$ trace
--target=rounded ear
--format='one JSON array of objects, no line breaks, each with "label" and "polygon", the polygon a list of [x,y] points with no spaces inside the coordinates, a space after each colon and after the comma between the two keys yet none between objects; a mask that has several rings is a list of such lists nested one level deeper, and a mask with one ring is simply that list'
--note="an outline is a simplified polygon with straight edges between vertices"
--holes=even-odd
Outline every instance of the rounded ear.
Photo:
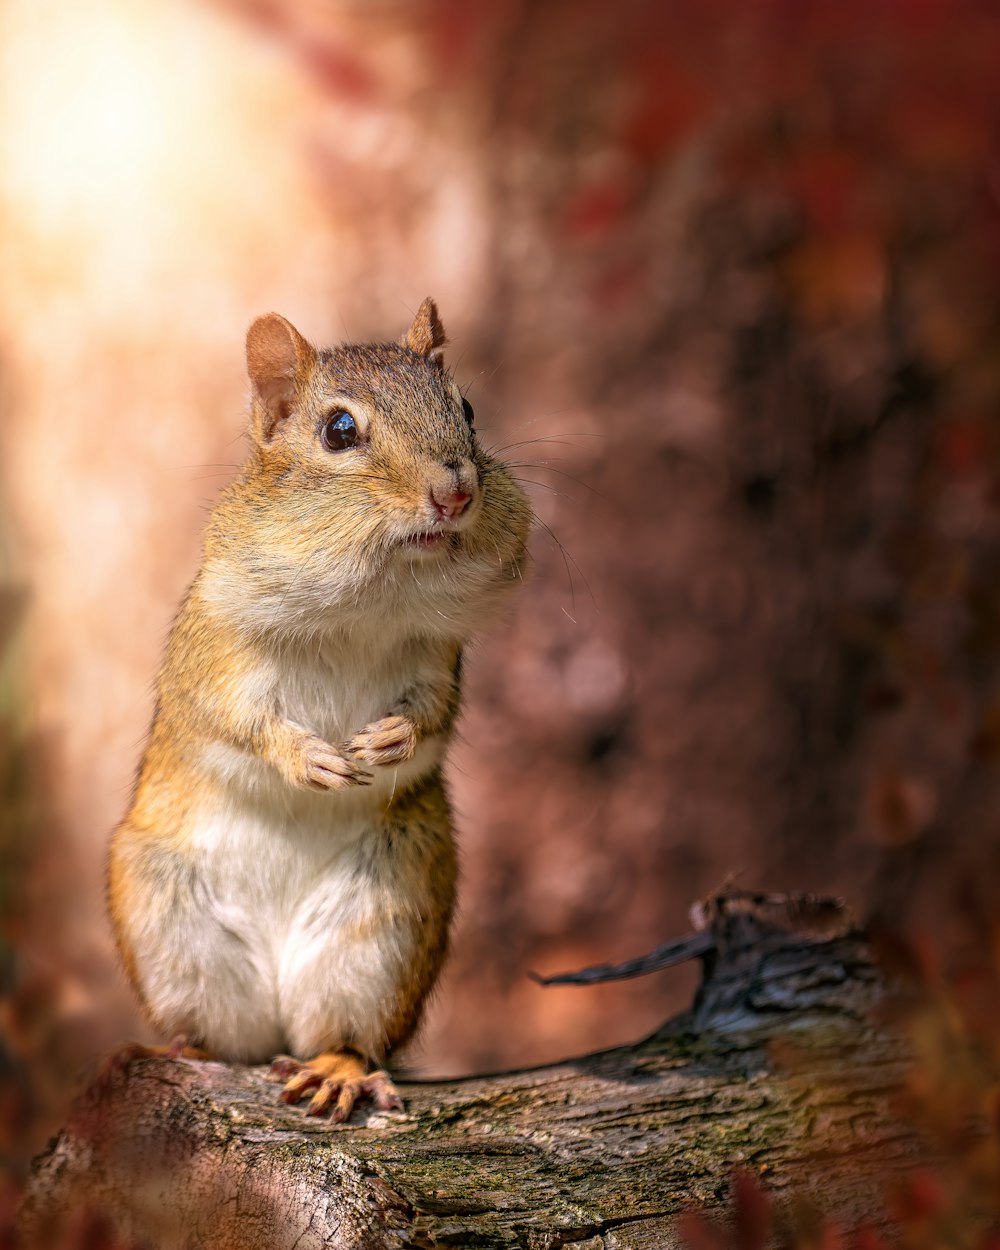
[{"label": "rounded ear", "polygon": [[443,348],[446,342],[446,337],[435,302],[428,296],[422,302],[411,325],[402,340],[402,345],[409,350],[428,359],[433,364],[442,367]]},{"label": "rounded ear", "polygon": [[316,359],[315,350],[286,319],[274,312],[256,318],[248,332],[246,342],[247,370],[254,389],[253,428],[262,441],[270,441],[280,422],[287,417],[298,392],[308,377]]}]

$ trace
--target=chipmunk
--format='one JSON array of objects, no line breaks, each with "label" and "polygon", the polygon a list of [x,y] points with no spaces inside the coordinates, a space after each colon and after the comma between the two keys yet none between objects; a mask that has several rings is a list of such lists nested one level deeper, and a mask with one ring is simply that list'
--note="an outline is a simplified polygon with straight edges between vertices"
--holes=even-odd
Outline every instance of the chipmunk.
[{"label": "chipmunk", "polygon": [[308,1111],[344,1121],[362,1095],[384,1110],[403,1106],[383,1065],[414,1034],[446,953],[455,898],[456,854],[442,763],[459,707],[462,649],[473,631],[491,619],[521,576],[531,512],[525,496],[504,465],[482,449],[473,427],[473,410],[441,362],[445,336],[434,302],[426,299],[400,344],[348,345],[317,351],[277,313],[257,318],[247,335],[252,454],[213,509],[205,535],[203,561],[176,617],[159,677],[156,710],[129,811],[110,842],[108,904],[123,965],[151,1022],[188,1054],[248,1063],[274,1061],[288,1103],[313,1090]]}]

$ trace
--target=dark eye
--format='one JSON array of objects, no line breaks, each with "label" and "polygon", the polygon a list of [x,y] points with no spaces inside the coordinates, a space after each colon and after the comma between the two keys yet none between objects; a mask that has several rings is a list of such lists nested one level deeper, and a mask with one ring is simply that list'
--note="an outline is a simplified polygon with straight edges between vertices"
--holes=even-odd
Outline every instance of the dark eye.
[{"label": "dark eye", "polygon": [[474,417],[474,411],[473,407],[467,398],[463,397],[462,401],[462,405],[465,418],[470,429],[473,427]]},{"label": "dark eye", "polygon": [[324,447],[331,452],[336,452],[345,450],[355,446],[359,438],[359,433],[354,419],[351,414],[343,410],[337,410],[330,415],[322,429],[321,438]]}]

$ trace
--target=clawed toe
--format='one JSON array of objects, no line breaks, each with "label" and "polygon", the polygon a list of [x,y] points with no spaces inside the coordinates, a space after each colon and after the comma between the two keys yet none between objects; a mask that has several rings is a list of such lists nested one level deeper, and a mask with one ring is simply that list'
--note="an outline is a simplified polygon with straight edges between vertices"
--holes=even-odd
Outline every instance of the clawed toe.
[{"label": "clawed toe", "polygon": [[352,1082],[342,1082],[332,1078],[325,1078],[321,1083],[306,1109],[308,1114],[315,1116],[323,1115],[336,1099],[336,1103],[332,1117],[334,1122],[342,1122],[347,1119],[353,1108],[355,1097],[351,1090]]},{"label": "clawed toe", "polygon": [[380,1111],[403,1110],[402,1100],[386,1072],[381,1070],[365,1075],[358,1059],[352,1056],[341,1062],[332,1062],[324,1057],[310,1063],[300,1061],[288,1056],[278,1056],[271,1065],[270,1074],[272,1078],[284,1080],[285,1084],[280,1096],[283,1102],[296,1104],[310,1091],[314,1091],[305,1110],[309,1115],[320,1116],[330,1112],[331,1122],[342,1123],[348,1119],[359,1099],[369,1099]]},{"label": "clawed toe", "polygon": [[301,1061],[286,1055],[280,1055],[275,1057],[270,1066],[269,1075],[271,1079],[285,1079],[300,1071],[304,1065]]},{"label": "clawed toe", "polygon": [[362,1092],[372,1098],[378,1110],[393,1110],[404,1111],[404,1105],[401,1098],[387,1073],[383,1071],[378,1071],[368,1076],[362,1083],[361,1088]]},{"label": "clawed toe", "polygon": [[411,758],[416,750],[416,733],[413,722],[402,716],[390,716],[366,726],[347,742],[344,749],[349,755],[370,765],[381,766],[397,765]]},{"label": "clawed toe", "polygon": [[281,1094],[282,1100],[288,1103],[297,1103],[306,1091],[320,1084],[324,1081],[322,1074],[306,1067],[288,1080]]}]

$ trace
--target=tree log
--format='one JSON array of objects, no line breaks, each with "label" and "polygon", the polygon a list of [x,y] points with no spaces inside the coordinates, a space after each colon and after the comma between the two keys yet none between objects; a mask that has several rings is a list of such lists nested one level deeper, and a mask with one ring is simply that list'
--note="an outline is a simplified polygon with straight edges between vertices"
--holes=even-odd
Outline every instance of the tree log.
[{"label": "tree log", "polygon": [[[687,951],[703,961],[703,981],[691,1009],[641,1043],[534,1070],[456,1080],[401,1083],[407,1111],[392,1115],[361,1107],[347,1125],[333,1125],[280,1102],[267,1070],[182,1059],[140,1058],[105,1075],[74,1103],[66,1126],[35,1164],[20,1218],[26,1244],[45,1244],[57,1222],[81,1208],[102,1211],[120,1241],[166,1250],[181,1247],[202,1250],[371,1250],[441,1246],[656,1250],[680,1245],[676,1217],[687,1209],[725,1210],[733,1167],[751,1168],[781,1203],[800,1198],[812,1202],[843,1228],[884,1222],[883,1182],[914,1163],[919,1151],[911,1133],[892,1115],[891,1100],[907,1069],[906,1045],[870,1013],[884,989],[863,937],[842,907],[827,900],[757,896],[729,890],[700,905],[697,933],[661,949],[672,963]],[[587,976],[636,975],[634,964]]]}]

